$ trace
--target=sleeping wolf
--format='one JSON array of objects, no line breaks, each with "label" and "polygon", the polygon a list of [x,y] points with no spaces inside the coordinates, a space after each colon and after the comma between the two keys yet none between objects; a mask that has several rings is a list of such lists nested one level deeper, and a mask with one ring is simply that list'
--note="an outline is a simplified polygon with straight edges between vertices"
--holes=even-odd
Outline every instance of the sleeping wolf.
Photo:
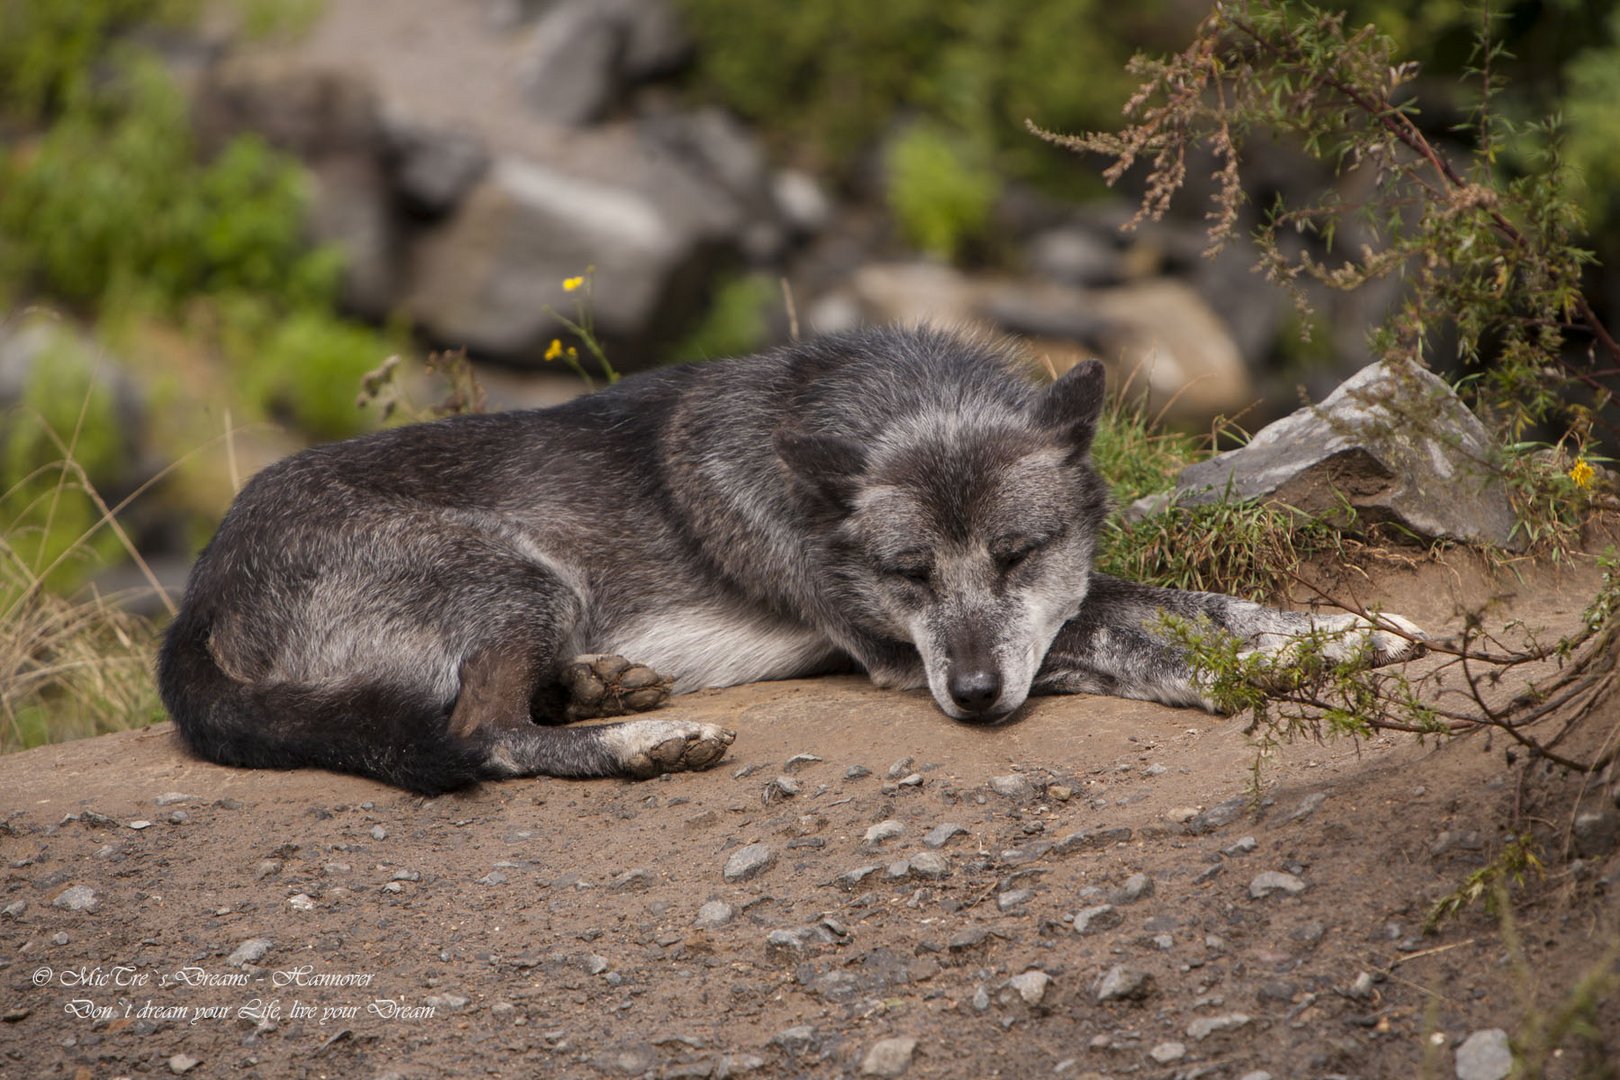
[{"label": "sleeping wolf", "polygon": [[1105,394],[1102,365],[1087,361],[1045,388],[1023,378],[1011,347],[932,329],[877,329],[793,345],[761,356],[655,371],[553,409],[458,417],[313,448],[262,470],[242,491],[197,564],[158,661],[161,695],[187,744],[209,760],[248,767],[316,766],[365,775],[426,794],[503,776],[645,776],[715,764],[734,735],[709,723],[647,719],[567,728],[561,721],[651,709],[673,692],[838,671],[863,670],[880,688],[927,688],[940,709],[956,720],[994,724],[1014,713],[1031,693],[1102,693],[1187,705],[1208,704],[1180,649],[1152,633],[1157,611],[1205,617],[1257,648],[1273,650],[1313,627],[1349,632],[1333,649],[1366,648],[1374,664],[1413,656],[1422,637],[1410,623],[1282,612],[1226,596],[1152,588],[1092,571],[1108,493],[1087,459]]}]

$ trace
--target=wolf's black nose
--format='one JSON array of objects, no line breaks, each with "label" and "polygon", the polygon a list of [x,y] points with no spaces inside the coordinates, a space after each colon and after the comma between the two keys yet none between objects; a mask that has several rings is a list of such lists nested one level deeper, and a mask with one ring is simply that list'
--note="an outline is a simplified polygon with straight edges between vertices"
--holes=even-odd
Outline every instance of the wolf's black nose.
[{"label": "wolf's black nose", "polygon": [[967,713],[976,714],[984,713],[995,704],[1001,695],[1002,683],[999,675],[994,670],[976,669],[954,671],[949,678],[948,690],[953,701]]}]

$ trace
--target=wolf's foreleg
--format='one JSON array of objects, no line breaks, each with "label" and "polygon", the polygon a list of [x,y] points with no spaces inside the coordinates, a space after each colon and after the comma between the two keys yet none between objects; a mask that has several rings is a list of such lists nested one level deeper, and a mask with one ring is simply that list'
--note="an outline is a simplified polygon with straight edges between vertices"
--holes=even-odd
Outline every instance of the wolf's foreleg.
[{"label": "wolf's foreleg", "polygon": [[1225,595],[1152,587],[1094,573],[1089,593],[1078,615],[1062,627],[1034,680],[1034,693],[1093,693],[1212,708],[1181,647],[1158,633],[1154,626],[1164,613],[1192,621],[1205,617],[1213,626],[1233,634],[1253,650],[1279,656],[1298,646],[1301,638],[1314,632],[1336,635],[1321,646],[1328,659],[1341,659],[1368,648],[1373,667],[1409,659],[1423,654],[1423,631],[1399,616],[1380,616],[1380,626],[1354,614],[1312,614],[1282,611]]}]

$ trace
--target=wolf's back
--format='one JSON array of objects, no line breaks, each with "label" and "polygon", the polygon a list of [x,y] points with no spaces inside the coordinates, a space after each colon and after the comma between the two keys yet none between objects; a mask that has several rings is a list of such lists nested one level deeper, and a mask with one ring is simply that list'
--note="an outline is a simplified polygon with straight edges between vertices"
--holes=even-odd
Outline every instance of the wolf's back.
[{"label": "wolf's back", "polygon": [[477,780],[483,748],[449,735],[449,707],[402,688],[375,686],[331,692],[283,685],[249,686],[231,679],[216,664],[208,649],[208,624],[187,606],[170,626],[157,661],[159,693],[186,744],[200,757],[224,765],[253,768],[318,767],[366,776],[429,796],[468,786]]}]

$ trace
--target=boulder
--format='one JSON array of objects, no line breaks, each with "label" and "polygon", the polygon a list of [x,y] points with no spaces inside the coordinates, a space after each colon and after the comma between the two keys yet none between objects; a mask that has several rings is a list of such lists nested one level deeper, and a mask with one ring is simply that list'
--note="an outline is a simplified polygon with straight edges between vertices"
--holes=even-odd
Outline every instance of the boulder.
[{"label": "boulder", "polygon": [[676,336],[679,321],[698,307],[698,297],[716,258],[737,244],[748,215],[735,199],[672,153],[659,151],[634,132],[608,132],[574,138],[566,164],[513,157],[498,157],[449,218],[420,237],[411,253],[405,308],[431,336],[441,342],[516,361],[534,361],[561,327],[547,306],[572,316],[575,300],[563,291],[562,281],[595,266],[593,309],[598,333],[616,346],[616,364],[634,368],[639,345]]},{"label": "boulder", "polygon": [[562,0],[545,11],[535,23],[518,64],[517,74],[524,97],[538,118],[561,125],[580,126],[599,121],[635,84],[676,69],[689,53],[690,44],[668,0]]},{"label": "boulder", "polygon": [[384,114],[389,170],[394,187],[411,210],[430,217],[442,216],[452,210],[483,176],[489,167],[489,154],[481,137],[473,132],[416,122],[396,109]]},{"label": "boulder", "polygon": [[1319,405],[1304,408],[1260,430],[1246,446],[1189,466],[1177,477],[1178,501],[1182,506],[1231,499],[1271,498],[1312,515],[1338,519],[1346,502],[1354,510],[1358,524],[1392,523],[1426,540],[1445,539],[1515,548],[1513,511],[1499,474],[1492,466],[1492,443],[1483,425],[1443,380],[1428,371],[1408,365],[1384,362],[1362,369]]}]

